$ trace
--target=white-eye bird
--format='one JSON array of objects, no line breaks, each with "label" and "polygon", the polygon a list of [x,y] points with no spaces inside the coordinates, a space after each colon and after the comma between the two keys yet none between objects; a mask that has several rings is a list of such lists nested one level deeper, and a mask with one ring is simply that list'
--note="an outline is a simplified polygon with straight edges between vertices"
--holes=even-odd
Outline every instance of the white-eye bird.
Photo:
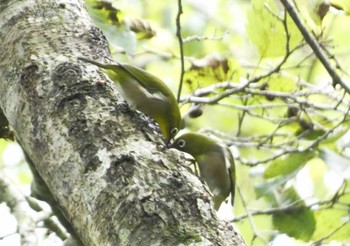
[{"label": "white-eye bird", "polygon": [[225,144],[204,135],[196,133],[185,133],[174,140],[170,147],[183,151],[193,156],[198,164],[200,172],[200,176],[205,180],[213,196],[214,207],[217,211],[220,207],[222,202],[231,194],[231,202],[233,206],[235,191],[235,168],[234,159],[230,150]]},{"label": "white-eye bird", "polygon": [[115,63],[111,64],[103,64],[80,56],[78,59],[98,66],[116,85],[118,90],[133,110],[138,110],[153,118],[157,122],[166,141],[169,142],[177,133],[180,129],[181,125],[181,114],[176,100],[172,92],[163,81],[142,69],[126,64]]}]

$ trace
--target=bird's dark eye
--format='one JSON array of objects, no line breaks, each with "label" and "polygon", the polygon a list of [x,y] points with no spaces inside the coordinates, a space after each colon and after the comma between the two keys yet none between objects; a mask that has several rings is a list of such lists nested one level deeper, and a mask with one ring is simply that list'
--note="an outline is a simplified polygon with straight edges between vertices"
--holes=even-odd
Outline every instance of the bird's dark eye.
[{"label": "bird's dark eye", "polygon": [[180,148],[181,148],[185,147],[186,143],[186,141],[182,139],[180,139],[177,144]]},{"label": "bird's dark eye", "polygon": [[178,129],[177,128],[173,128],[173,130],[172,128],[170,132],[171,136],[175,136],[178,132]]}]

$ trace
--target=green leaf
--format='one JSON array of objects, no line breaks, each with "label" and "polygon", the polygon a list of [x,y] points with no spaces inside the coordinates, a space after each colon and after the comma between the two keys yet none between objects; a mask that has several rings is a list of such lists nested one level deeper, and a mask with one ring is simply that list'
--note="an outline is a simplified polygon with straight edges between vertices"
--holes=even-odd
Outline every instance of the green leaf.
[{"label": "green leaf", "polygon": [[3,165],[2,160],[2,158],[1,158],[5,149],[6,149],[8,142],[6,140],[2,139],[0,139],[0,167]]},{"label": "green leaf", "polygon": [[344,124],[340,127],[339,127],[330,133],[325,140],[322,141],[323,145],[325,143],[333,143],[337,141],[341,138],[349,131],[349,127],[348,122],[350,121],[344,122],[345,124],[344,126]]},{"label": "green leaf", "polygon": [[289,174],[302,167],[303,166],[316,155],[314,151],[308,151],[310,152],[293,153],[289,153],[291,154],[284,155],[278,158],[265,170],[264,175],[265,178],[272,178],[277,176]]},{"label": "green leaf", "polygon": [[[333,240],[346,241],[350,241],[350,222],[340,228],[343,223],[349,220],[348,217],[348,212],[344,210],[334,209],[328,209],[326,210],[319,210],[314,213],[317,223],[315,232],[312,238],[315,240],[322,238],[326,235],[330,235],[328,238],[325,239],[325,242],[329,242]],[[330,233],[335,232],[331,235],[330,234]]]},{"label": "green leaf", "polygon": [[292,174],[287,175],[276,178],[260,184],[254,186],[257,198],[268,195],[268,194],[272,193],[278,188],[282,186],[288,181],[295,176],[296,173],[292,173]]},{"label": "green leaf", "polygon": [[300,197],[296,191],[293,187],[291,187],[289,188],[282,191],[284,192],[279,192],[275,194],[279,206],[292,204],[293,203],[297,201],[299,205],[305,205],[304,201],[301,201]]},{"label": "green leaf", "polygon": [[97,26],[102,30],[108,41],[111,46],[115,49],[122,49],[128,54],[133,54],[136,49],[137,39],[135,33],[132,31],[130,29],[123,19],[125,19],[124,14],[121,10],[115,8],[112,3],[106,2],[102,2],[94,0],[87,0],[86,3],[89,14],[94,21]]},{"label": "green leaf", "polygon": [[[280,19],[283,18],[283,13],[276,5],[275,1],[271,0],[264,1],[258,0],[252,0],[251,2],[252,8],[248,11],[247,18],[247,31],[250,39],[253,44],[257,47],[259,52],[262,57],[276,57],[283,56],[286,52],[286,42],[287,40],[284,26]],[[291,33],[290,46],[293,47],[298,44],[301,40],[301,35],[293,22],[289,18],[287,19],[288,31]]]},{"label": "green leaf", "polygon": [[[314,232],[316,227],[316,222],[313,211],[310,209],[305,207],[301,207],[296,209],[278,213],[273,214],[272,219],[273,224],[274,228],[287,235],[294,238],[306,241],[310,240],[310,239]],[[300,198],[296,192],[294,188],[289,188],[282,193],[278,199],[281,205],[291,204],[292,203],[300,200]],[[304,205],[304,202],[299,202],[300,207]]]},{"label": "green leaf", "polygon": [[287,235],[294,238],[306,241],[309,241],[316,227],[316,223],[313,212],[307,208],[302,208],[302,209],[273,215],[273,224],[274,228]]},{"label": "green leaf", "polygon": [[303,132],[303,134],[301,138],[303,139],[310,140],[310,141],[315,140],[325,134],[325,131],[321,129],[311,129],[306,132]]},{"label": "green leaf", "polygon": [[300,14],[305,18],[305,23],[307,23],[313,30],[316,26],[321,27],[322,25],[322,21],[325,16],[329,13],[329,9],[330,5],[329,6],[329,1],[319,0],[306,1],[302,0],[298,0],[297,6],[298,4]]},{"label": "green leaf", "polygon": [[184,80],[186,84],[190,89],[192,91],[198,88],[208,86],[216,83],[230,81],[238,81],[240,74],[241,69],[239,64],[235,61],[231,59],[227,59],[222,57],[208,56],[202,59],[193,61],[190,69],[186,71],[185,75]]},{"label": "green leaf", "polygon": [[339,9],[343,10],[346,14],[346,15],[350,15],[350,1],[348,0],[333,0],[331,1],[333,6],[335,6]]},{"label": "green leaf", "polygon": [[279,75],[275,76],[273,76],[269,79],[268,83],[268,87],[270,91],[279,92],[291,92],[296,90],[297,88],[297,82],[293,79],[289,78]]}]

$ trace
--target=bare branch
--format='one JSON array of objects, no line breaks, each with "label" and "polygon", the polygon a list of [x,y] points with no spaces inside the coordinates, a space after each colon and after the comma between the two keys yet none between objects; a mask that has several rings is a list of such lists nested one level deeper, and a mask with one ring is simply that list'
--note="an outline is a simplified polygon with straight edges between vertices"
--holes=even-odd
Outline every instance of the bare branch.
[{"label": "bare branch", "polygon": [[177,30],[176,35],[178,38],[180,53],[181,68],[179,84],[177,99],[178,103],[180,100],[181,93],[182,89],[184,75],[185,71],[184,66],[184,56],[183,41],[181,33],[181,22],[180,18],[183,13],[182,2],[182,0],[178,0],[178,13],[176,19],[176,24]]},{"label": "bare branch", "polygon": [[291,203],[282,207],[268,209],[266,210],[247,210],[246,208],[246,214],[238,216],[231,221],[234,222],[240,221],[247,218],[251,220],[250,216],[263,215],[268,215],[281,214],[290,212],[297,211],[307,208],[309,208],[315,210],[323,210],[332,208],[339,202],[340,198],[341,198],[347,194],[344,190],[344,185],[342,185],[331,199],[323,201],[319,201],[311,203],[307,205],[305,204],[305,200],[299,200]]},{"label": "bare branch", "polygon": [[296,10],[294,4],[289,0],[281,0],[281,2],[285,7],[287,11],[299,29],[306,41],[314,52],[315,54],[323,65],[332,79],[334,85],[339,84],[341,85],[344,90],[348,93],[350,93],[350,88],[342,79],[338,74],[335,69],[331,64],[328,59],[326,55],[320,46],[317,40],[315,39],[301,20],[299,14]]}]

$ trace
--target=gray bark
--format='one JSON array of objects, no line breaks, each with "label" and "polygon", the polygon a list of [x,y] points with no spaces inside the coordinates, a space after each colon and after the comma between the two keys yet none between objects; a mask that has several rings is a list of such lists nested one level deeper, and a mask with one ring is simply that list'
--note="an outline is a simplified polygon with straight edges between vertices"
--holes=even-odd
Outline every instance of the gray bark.
[{"label": "gray bark", "polygon": [[83,1],[39,1],[1,0],[0,8],[0,106],[24,149],[34,164],[40,175],[48,186],[66,218],[70,222],[85,245],[220,245],[243,245],[242,239],[231,225],[218,219],[203,185],[187,166],[181,153],[173,150],[166,149],[161,140],[161,135],[150,119],[139,113],[131,111],[117,92],[114,85],[93,66],[77,62],[77,56],[84,56],[97,59],[108,55],[108,45],[101,33],[91,22],[83,5]]}]

